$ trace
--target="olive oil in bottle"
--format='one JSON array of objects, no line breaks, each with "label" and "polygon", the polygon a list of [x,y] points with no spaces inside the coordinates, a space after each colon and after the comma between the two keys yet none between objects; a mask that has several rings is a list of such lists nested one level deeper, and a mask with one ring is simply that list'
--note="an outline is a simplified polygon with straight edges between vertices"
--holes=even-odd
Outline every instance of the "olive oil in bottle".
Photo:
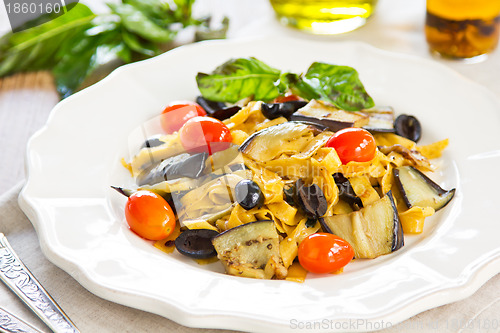
[{"label": "olive oil in bottle", "polygon": [[372,15],[378,0],[270,0],[279,20],[283,23],[297,28],[306,31],[318,34],[336,34],[351,31],[365,24],[367,19]]},{"label": "olive oil in bottle", "polygon": [[426,38],[431,50],[436,53],[444,57],[453,58],[471,58],[483,55],[494,50],[498,43],[500,32],[500,1],[486,0],[427,0],[427,10],[425,30]]}]

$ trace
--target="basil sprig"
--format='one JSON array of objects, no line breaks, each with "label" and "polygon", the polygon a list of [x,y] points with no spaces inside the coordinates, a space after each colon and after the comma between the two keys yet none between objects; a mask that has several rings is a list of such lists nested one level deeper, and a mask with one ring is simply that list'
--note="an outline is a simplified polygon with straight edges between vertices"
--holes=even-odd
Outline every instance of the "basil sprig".
[{"label": "basil sprig", "polygon": [[342,66],[318,62],[313,63],[305,74],[283,73],[254,58],[239,58],[227,61],[210,74],[198,73],[196,80],[201,94],[207,99],[216,101],[233,103],[245,98],[251,97],[256,100],[270,101],[282,93],[288,90],[299,96],[308,100],[315,99],[329,102],[343,110],[354,111],[374,107],[374,102],[365,89],[356,70],[348,66]]},{"label": "basil sprig", "polygon": [[210,100],[235,103],[243,98],[251,96],[258,100],[271,100],[279,95],[278,88],[274,85],[280,76],[280,71],[271,67],[260,61],[254,58],[240,58],[236,59],[231,59],[215,69],[211,75],[199,73],[196,78],[199,89],[204,97]]}]

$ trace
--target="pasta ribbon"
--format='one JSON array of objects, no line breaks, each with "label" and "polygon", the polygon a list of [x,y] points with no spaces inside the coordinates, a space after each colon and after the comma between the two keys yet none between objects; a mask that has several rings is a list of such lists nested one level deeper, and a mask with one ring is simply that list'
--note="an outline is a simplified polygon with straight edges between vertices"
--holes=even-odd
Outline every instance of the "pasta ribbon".
[{"label": "pasta ribbon", "polygon": [[232,131],[236,130],[240,130],[248,134],[251,134],[257,131],[257,125],[266,121],[268,119],[261,113],[261,106],[262,102],[250,102],[244,107],[234,115],[228,119],[224,120],[223,123]]},{"label": "pasta ribbon", "polygon": [[441,157],[442,153],[449,143],[449,139],[446,139],[439,141],[423,146],[418,146],[417,149],[424,156],[428,159],[432,159]]},{"label": "pasta ribbon", "polygon": [[403,227],[404,233],[412,233],[417,234],[423,232],[424,222],[425,218],[433,215],[435,211],[432,207],[421,207],[415,206],[399,214],[400,220]]},{"label": "pasta ribbon", "polygon": [[387,146],[400,145],[410,150],[412,150],[416,149],[416,143],[413,141],[393,133],[379,133],[374,135],[375,140],[377,144],[377,146]]}]

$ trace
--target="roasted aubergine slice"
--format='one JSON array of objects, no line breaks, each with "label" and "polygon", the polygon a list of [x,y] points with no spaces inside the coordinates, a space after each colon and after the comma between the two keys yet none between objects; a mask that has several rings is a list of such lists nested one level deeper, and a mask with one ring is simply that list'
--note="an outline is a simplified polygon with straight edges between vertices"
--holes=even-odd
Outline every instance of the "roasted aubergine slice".
[{"label": "roasted aubergine slice", "polygon": [[317,126],[298,122],[290,121],[263,129],[251,135],[241,144],[240,149],[242,153],[256,161],[261,162],[269,161],[279,156],[284,153],[294,154],[303,151],[310,141],[322,131]]},{"label": "roasted aubergine slice", "polygon": [[366,125],[369,123],[369,119],[368,115],[358,112],[345,111],[319,101],[313,100],[306,105],[291,115],[290,119],[296,121],[306,121],[327,127],[330,130],[334,132],[344,128],[353,127],[361,127]]},{"label": "roasted aubergine slice", "polygon": [[347,214],[343,214],[320,218],[323,229],[344,239],[351,244],[355,253],[355,258],[373,258],[396,251],[404,245],[404,239],[402,227],[399,217],[392,195],[391,190],[380,199],[365,207],[357,211]]},{"label": "roasted aubergine slice", "polygon": [[212,241],[219,258],[224,265],[227,273],[232,275],[265,279],[270,279],[274,277],[281,279],[286,277],[287,271],[282,262],[279,250],[279,237],[272,220],[264,220],[245,224],[228,230],[214,237]]},{"label": "roasted aubergine slice", "polygon": [[415,206],[424,207],[431,207],[436,211],[442,208],[448,204],[454,196],[455,192],[455,188],[448,191],[443,189],[437,184],[420,171],[412,166],[403,166],[394,169],[394,174],[395,182],[399,189],[408,208]]}]

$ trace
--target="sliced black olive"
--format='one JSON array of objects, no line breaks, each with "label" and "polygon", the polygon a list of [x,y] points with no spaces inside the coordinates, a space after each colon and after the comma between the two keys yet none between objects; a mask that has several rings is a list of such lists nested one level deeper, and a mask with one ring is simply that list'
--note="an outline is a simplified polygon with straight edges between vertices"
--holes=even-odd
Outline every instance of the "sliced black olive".
[{"label": "sliced black olive", "polygon": [[288,186],[290,187],[286,187],[283,189],[284,197],[285,201],[289,204],[293,206],[297,205],[296,204],[295,191],[295,187],[293,186]]},{"label": "sliced black olive", "polygon": [[261,106],[261,111],[265,117],[271,120],[280,117],[284,117],[290,119],[291,115],[299,109],[307,105],[308,101],[288,101],[281,103],[270,103],[272,104],[264,103]]},{"label": "sliced black olive", "polygon": [[216,256],[217,253],[212,243],[212,239],[220,233],[213,230],[207,229],[191,229],[183,232],[176,238],[175,243],[176,249],[182,254],[192,258],[199,259],[204,259]]},{"label": "sliced black olive", "polygon": [[196,102],[207,112],[208,116],[221,120],[227,119],[237,113],[241,108],[238,106],[227,106],[225,103],[208,100],[201,96],[198,96]]},{"label": "sliced black olive", "polygon": [[264,196],[258,184],[251,180],[245,179],[239,182],[235,187],[235,194],[236,200],[240,206],[247,210],[251,209],[255,207],[260,208],[264,203]]},{"label": "sliced black olive", "polygon": [[204,152],[193,155],[190,155],[186,153],[182,154],[166,159],[158,164],[141,172],[135,182],[140,186],[159,183],[163,181],[176,179],[182,177],[197,178],[204,174],[207,167],[206,162],[208,158],[208,154]]},{"label": "sliced black olive", "polygon": [[350,205],[356,210],[363,207],[361,199],[357,196],[352,187],[348,179],[341,173],[336,173],[332,175],[339,190],[339,197]]},{"label": "sliced black olive", "polygon": [[396,134],[400,135],[413,141],[418,142],[421,137],[422,131],[421,125],[417,118],[413,116],[403,114],[398,116],[394,122],[394,126]]},{"label": "sliced black olive", "polygon": [[317,218],[322,216],[326,213],[328,205],[326,199],[322,190],[318,185],[314,184],[307,186],[303,183],[302,179],[298,179],[295,185],[296,194],[299,204],[304,211],[309,217],[318,219]]},{"label": "sliced black olive", "polygon": [[158,137],[152,137],[150,138],[149,138],[142,144],[141,149],[144,148],[151,148],[159,146],[165,143],[166,142],[161,141]]}]

